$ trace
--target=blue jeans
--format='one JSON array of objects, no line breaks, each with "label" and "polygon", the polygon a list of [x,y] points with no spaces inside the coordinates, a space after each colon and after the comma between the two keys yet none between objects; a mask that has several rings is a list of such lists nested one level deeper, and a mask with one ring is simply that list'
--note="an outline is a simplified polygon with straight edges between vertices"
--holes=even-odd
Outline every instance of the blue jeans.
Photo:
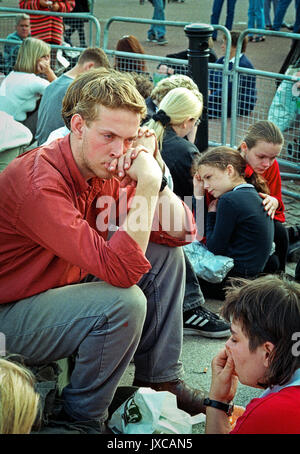
[{"label": "blue jeans", "polygon": [[194,271],[193,267],[185,253],[184,254],[185,261],[186,267],[186,282],[184,299],[183,306],[183,313],[189,310],[198,308],[205,304],[205,300],[201,289],[199,283],[197,276]]},{"label": "blue jeans", "polygon": [[183,333],[182,306],[185,287],[185,264],[181,247],[174,248],[150,243],[147,250],[146,255],[152,266],[151,270],[143,276],[139,283],[129,288],[114,287],[96,278],[90,276],[80,283],[49,290],[37,295],[15,302],[0,305],[0,332],[5,333],[7,353],[17,353],[24,356],[28,365],[40,365],[76,354],[75,366],[70,378],[70,383],[63,389],[64,408],[67,413],[79,420],[97,420],[101,423],[107,419],[108,409],[120,380],[133,356],[135,364],[135,377],[140,380],[151,382],[162,382],[179,378],[182,372],[182,366],[180,360]]},{"label": "blue jeans", "polygon": [[[273,30],[279,31],[283,21],[284,17],[285,14],[292,0],[280,0],[275,15],[273,26]],[[295,0],[296,17],[293,29],[293,32],[296,33],[299,31],[300,25],[300,0]]]},{"label": "blue jeans", "polygon": [[[235,6],[236,0],[227,0],[227,6],[226,19],[225,26],[228,30],[232,30],[233,21],[234,17]],[[211,24],[215,25],[219,24],[219,20],[224,2],[224,0],[214,0],[211,17]],[[217,31],[214,31],[212,36],[214,40],[217,36]]]},{"label": "blue jeans", "polygon": [[[155,20],[165,20],[164,5],[164,4],[163,0],[153,0],[153,2],[154,10],[152,19]],[[163,25],[155,25],[153,23],[148,31],[148,37],[149,39],[152,35],[153,36],[157,38],[161,38],[165,36],[166,30],[165,26]]]},{"label": "blue jeans", "polygon": [[[254,28],[263,29],[265,28],[264,9],[264,0],[249,0],[248,15],[248,28]],[[251,34],[248,35],[251,36]]]},{"label": "blue jeans", "polygon": [[279,1],[280,0],[264,0],[264,11],[265,25],[267,26],[271,26],[272,24],[271,16],[270,15],[271,9],[271,5],[273,5],[273,14],[275,18],[275,14]]}]

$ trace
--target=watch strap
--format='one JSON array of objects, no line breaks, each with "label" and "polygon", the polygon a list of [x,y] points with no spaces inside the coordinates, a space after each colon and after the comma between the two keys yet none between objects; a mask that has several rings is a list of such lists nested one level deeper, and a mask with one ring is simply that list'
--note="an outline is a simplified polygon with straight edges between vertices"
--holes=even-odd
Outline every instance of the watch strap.
[{"label": "watch strap", "polygon": [[223,411],[229,416],[231,416],[233,412],[234,406],[232,402],[230,403],[226,403],[210,399],[211,398],[205,398],[203,404],[206,406],[210,406],[214,408],[216,408]]}]

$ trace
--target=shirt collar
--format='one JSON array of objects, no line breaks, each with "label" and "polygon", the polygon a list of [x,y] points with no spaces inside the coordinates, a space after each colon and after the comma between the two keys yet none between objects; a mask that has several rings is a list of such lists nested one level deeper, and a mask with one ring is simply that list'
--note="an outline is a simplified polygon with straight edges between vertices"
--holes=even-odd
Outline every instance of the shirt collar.
[{"label": "shirt collar", "polygon": [[252,184],[248,183],[243,183],[239,185],[237,185],[237,186],[233,188],[233,191],[237,190],[241,188],[247,187],[254,188],[254,186]]},{"label": "shirt collar", "polygon": [[81,173],[74,159],[70,144],[70,133],[63,138],[59,142],[59,146],[61,153],[66,165],[66,171],[64,177],[73,182],[77,193],[85,192],[90,186],[84,178]]},{"label": "shirt collar", "polygon": [[272,393],[278,392],[283,389],[287,387],[296,386],[300,386],[300,368],[298,368],[294,373],[291,378],[290,381],[285,384],[281,386],[279,385],[275,385],[275,386],[271,388],[267,388],[260,396],[260,397],[264,397]]}]

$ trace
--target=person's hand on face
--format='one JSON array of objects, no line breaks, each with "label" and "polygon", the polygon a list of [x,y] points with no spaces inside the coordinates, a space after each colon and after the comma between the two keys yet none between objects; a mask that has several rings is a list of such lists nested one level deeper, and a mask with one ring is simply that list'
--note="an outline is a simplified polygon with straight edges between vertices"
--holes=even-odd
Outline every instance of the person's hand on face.
[{"label": "person's hand on face", "polygon": [[204,183],[199,174],[199,173],[196,172],[193,178],[193,189],[194,197],[196,198],[203,197],[205,192],[204,187]]},{"label": "person's hand on face", "polygon": [[232,401],[235,395],[237,388],[238,378],[235,372],[235,368],[232,356],[231,356],[229,348],[225,347],[216,355],[212,362],[212,378],[210,391],[209,396],[211,398],[223,402],[228,402]]},{"label": "person's hand on face", "polygon": [[37,63],[37,74],[45,74],[49,71],[50,67],[50,58],[49,56],[45,56],[45,57],[40,58]]}]

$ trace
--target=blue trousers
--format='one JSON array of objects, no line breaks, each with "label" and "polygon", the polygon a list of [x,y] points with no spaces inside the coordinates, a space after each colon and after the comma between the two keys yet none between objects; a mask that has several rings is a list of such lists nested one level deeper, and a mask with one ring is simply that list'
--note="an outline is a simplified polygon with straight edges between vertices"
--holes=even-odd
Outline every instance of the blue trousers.
[{"label": "blue trousers", "polygon": [[[273,26],[273,30],[279,31],[283,21],[284,17],[285,14],[292,0],[280,0],[276,10]],[[295,0],[296,17],[293,29],[293,32],[296,33],[299,31],[300,25],[300,0]]]},{"label": "blue trousers", "polygon": [[181,354],[183,333],[182,306],[185,288],[185,264],[181,247],[174,248],[150,243],[147,250],[146,255],[152,266],[151,270],[143,276],[139,283],[129,288],[114,287],[96,278],[90,276],[80,283],[49,290],[37,295],[15,302],[0,305],[0,332],[5,334],[7,353],[23,354],[28,365],[40,365],[76,354],[75,366],[70,378],[70,383],[63,389],[64,408],[67,413],[79,420],[97,420],[101,423],[107,419],[108,409],[120,380],[133,357],[135,364],[135,375],[137,379],[150,382],[162,382],[179,378],[182,373],[182,365],[179,359]]},{"label": "blue trousers", "polygon": [[[236,0],[227,0],[227,7],[226,18],[225,27],[229,30],[233,29],[232,28],[234,16],[235,6]],[[211,17],[211,24],[215,25],[219,24],[219,20],[221,13],[222,8],[225,0],[214,0]],[[214,40],[217,36],[217,31],[213,31],[213,38]]]},{"label": "blue trousers", "polygon": [[[249,0],[248,15],[248,28],[254,28],[263,29],[265,28],[264,9],[264,0]],[[251,34],[248,35],[251,36]]]},{"label": "blue trousers", "polygon": [[[154,8],[152,20],[165,20],[164,4],[163,0],[153,0],[153,4]],[[153,23],[148,31],[148,37],[154,36],[157,38],[161,38],[165,36],[166,30],[166,29],[164,25],[155,25]]]},{"label": "blue trousers", "polygon": [[275,14],[279,1],[280,0],[264,0],[264,11],[265,25],[267,26],[271,26],[272,24],[271,16],[270,15],[271,9],[271,5],[273,5],[273,14],[275,18]]}]

